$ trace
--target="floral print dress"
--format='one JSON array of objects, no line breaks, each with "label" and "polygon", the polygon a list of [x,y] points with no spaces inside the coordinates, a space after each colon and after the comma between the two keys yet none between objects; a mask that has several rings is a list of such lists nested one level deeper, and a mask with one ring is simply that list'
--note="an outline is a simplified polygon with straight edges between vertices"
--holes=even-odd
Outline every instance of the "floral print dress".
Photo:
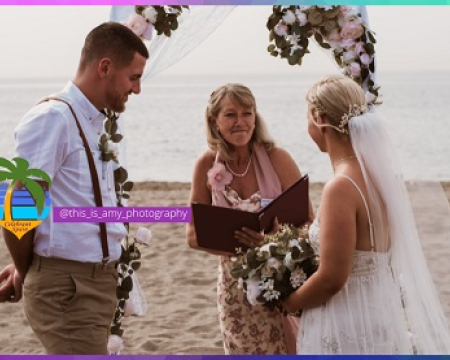
[{"label": "floral print dress", "polygon": [[[220,259],[218,279],[218,308],[221,332],[223,339],[225,353],[239,355],[271,355],[288,353],[282,322],[282,316],[278,311],[272,312],[261,306],[252,306],[244,300],[245,296],[242,289],[238,289],[234,279],[230,273],[232,266],[231,258],[223,255]],[[247,199],[241,199],[237,193],[227,185],[222,193],[232,208],[239,209],[245,211],[255,212],[261,209],[261,195],[259,191]]]}]

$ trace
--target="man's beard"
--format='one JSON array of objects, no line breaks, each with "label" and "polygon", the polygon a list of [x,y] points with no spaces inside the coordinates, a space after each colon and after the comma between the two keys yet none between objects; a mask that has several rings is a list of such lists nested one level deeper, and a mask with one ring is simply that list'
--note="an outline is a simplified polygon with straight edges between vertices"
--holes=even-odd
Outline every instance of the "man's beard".
[{"label": "man's beard", "polygon": [[117,113],[121,113],[125,111],[125,105],[124,96],[119,93],[111,88],[108,88],[107,92],[106,93],[106,100],[108,108],[108,109]]}]

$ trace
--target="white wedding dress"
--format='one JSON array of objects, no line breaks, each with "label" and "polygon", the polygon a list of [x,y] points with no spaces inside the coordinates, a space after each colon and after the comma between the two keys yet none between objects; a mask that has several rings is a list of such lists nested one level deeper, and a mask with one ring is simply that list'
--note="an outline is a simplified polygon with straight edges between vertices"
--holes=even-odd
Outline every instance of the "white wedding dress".
[{"label": "white wedding dress", "polygon": [[[324,305],[314,308],[304,310],[300,323],[300,330],[297,343],[297,353],[302,354],[412,354],[413,350],[408,332],[408,328],[403,309],[400,287],[394,280],[390,264],[391,258],[391,252],[360,251],[356,250],[354,255],[351,272],[345,286]],[[319,248],[320,219],[316,218],[310,228],[309,235],[313,245]],[[359,188],[352,180],[348,178],[360,192],[367,210],[367,203]],[[371,242],[373,248],[373,235],[371,231]],[[370,215],[368,211],[369,222],[371,222]]]}]

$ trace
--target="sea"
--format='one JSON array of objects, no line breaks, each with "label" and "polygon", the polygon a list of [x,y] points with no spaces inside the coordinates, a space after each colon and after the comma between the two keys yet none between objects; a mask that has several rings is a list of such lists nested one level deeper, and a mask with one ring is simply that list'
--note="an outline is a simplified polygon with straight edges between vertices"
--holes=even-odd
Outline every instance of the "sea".
[{"label": "sea", "polygon": [[[287,150],[295,160],[303,173],[308,173],[312,182],[324,182],[333,175],[327,155],[320,152],[307,133],[305,94],[309,88],[322,74],[220,74],[158,75],[143,82],[141,94],[130,96],[126,111],[119,117],[125,145],[120,156],[126,158],[123,162],[132,181],[168,181],[187,182],[191,181],[194,165],[198,157],[207,149],[205,133],[204,114],[209,95],[219,86],[231,82],[238,82],[249,86],[255,96],[258,108],[278,146]],[[450,181],[450,72],[429,72],[386,72],[377,74],[377,82],[380,86],[382,104],[377,106],[376,113],[385,121],[402,165],[405,180]],[[69,79],[33,79],[0,79],[0,157],[10,158],[14,156],[14,129],[24,114],[43,97],[60,90]]]}]

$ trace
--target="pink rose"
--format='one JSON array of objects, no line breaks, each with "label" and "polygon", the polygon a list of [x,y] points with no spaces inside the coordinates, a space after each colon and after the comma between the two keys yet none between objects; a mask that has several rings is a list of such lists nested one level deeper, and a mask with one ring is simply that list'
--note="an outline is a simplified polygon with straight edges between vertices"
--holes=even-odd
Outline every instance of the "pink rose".
[{"label": "pink rose", "polygon": [[128,19],[126,26],[130,28],[137,36],[141,36],[146,32],[147,28],[147,23],[145,19],[145,18],[138,14],[132,14]]},{"label": "pink rose", "polygon": [[355,45],[355,41],[352,39],[345,39],[341,41],[340,40],[340,45],[342,48],[349,49]]},{"label": "pink rose", "polygon": [[344,24],[344,25],[340,33],[343,39],[354,39],[354,40],[359,38],[363,35],[364,31],[363,27],[359,24],[352,22],[351,22]]},{"label": "pink rose", "polygon": [[359,76],[361,72],[361,68],[359,63],[355,62],[354,62],[350,64],[349,67],[350,74],[355,77]]},{"label": "pink rose", "polygon": [[364,43],[363,42],[360,42],[356,43],[354,52],[359,55],[359,54],[364,53],[366,52],[364,47]]},{"label": "pink rose", "polygon": [[230,184],[233,178],[232,174],[227,171],[224,164],[216,162],[212,168],[208,171],[207,175],[209,183],[213,190],[221,191],[225,189],[225,185]]},{"label": "pink rose", "polygon": [[360,56],[361,63],[365,65],[369,65],[372,61],[372,60],[371,56],[366,53],[365,53]]}]

